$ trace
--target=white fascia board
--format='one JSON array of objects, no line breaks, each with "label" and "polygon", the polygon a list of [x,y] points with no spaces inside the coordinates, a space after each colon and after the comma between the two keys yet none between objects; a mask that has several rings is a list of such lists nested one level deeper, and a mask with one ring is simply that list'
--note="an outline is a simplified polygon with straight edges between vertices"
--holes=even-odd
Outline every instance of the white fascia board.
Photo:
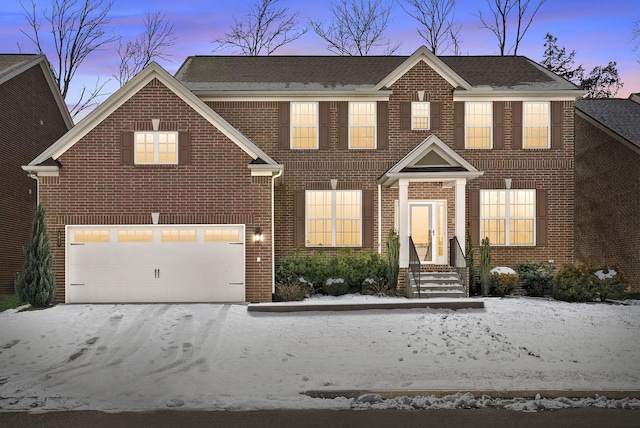
[{"label": "white fascia board", "polygon": [[279,172],[284,170],[284,165],[280,164],[249,164],[248,167],[251,171],[251,176],[271,176],[275,173],[276,174]]},{"label": "white fascia board", "polygon": [[491,90],[483,89],[470,91],[462,90],[454,90],[453,95],[453,101],[485,102],[492,101],[538,101],[542,100],[551,101],[573,101],[585,95],[587,91],[578,90],[548,91],[542,90],[538,91],[496,90]]},{"label": "white fascia board", "polygon": [[388,171],[388,173],[392,173],[399,172],[405,168],[422,155],[432,146],[437,147],[441,153],[445,155],[453,164],[457,164],[471,172],[477,172],[478,170],[455,151],[436,136],[432,134],[424,140]]},{"label": "white fascia board", "polygon": [[391,173],[387,173],[378,179],[378,183],[387,187],[395,187],[400,180],[411,182],[448,182],[457,179],[461,179],[470,180],[484,175],[483,171],[470,172],[453,171],[451,172],[417,172]]},{"label": "white fascia board", "polygon": [[360,101],[364,100],[373,101],[388,101],[393,91],[385,90],[383,91],[367,92],[353,91],[327,92],[306,92],[302,93],[280,92],[275,91],[266,93],[250,92],[252,93],[206,92],[208,93],[194,92],[203,102],[219,102],[223,101],[240,102],[269,102],[292,101]]},{"label": "white fascia board", "polygon": [[20,167],[26,172],[35,174],[38,176],[59,176],[59,168],[56,166],[47,166],[29,165]]}]

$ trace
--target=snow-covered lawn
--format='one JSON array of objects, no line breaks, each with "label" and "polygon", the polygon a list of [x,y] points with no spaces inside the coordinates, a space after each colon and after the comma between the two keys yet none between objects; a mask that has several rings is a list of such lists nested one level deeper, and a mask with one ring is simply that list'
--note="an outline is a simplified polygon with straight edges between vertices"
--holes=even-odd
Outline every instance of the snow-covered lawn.
[{"label": "snow-covered lawn", "polygon": [[485,299],[486,309],[461,311],[422,309],[343,312],[249,313],[245,305],[186,304],[128,305],[61,305],[42,311],[0,314],[0,410],[58,410],[62,409],[141,410],[174,408],[194,409],[348,408],[382,404],[373,396],[359,402],[346,398],[318,399],[300,393],[310,390],[324,390],[509,389],[528,390],[569,389],[640,389],[640,305],[570,304],[540,298]]}]

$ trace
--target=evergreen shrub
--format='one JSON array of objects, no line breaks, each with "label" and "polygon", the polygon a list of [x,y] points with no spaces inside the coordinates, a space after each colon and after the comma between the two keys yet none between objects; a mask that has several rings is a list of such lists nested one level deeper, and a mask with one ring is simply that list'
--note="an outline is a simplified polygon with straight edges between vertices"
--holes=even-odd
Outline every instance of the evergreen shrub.
[{"label": "evergreen shrub", "polygon": [[520,277],[523,281],[523,288],[527,296],[533,296],[540,297],[552,294],[554,269],[543,262],[536,263],[537,262],[528,262],[528,261],[517,266],[517,271]]},{"label": "evergreen shrub", "polygon": [[553,278],[553,297],[558,300],[573,302],[591,302],[595,300],[597,293],[597,289],[594,282],[595,277],[592,273],[592,269],[584,263],[568,264],[563,265]]}]

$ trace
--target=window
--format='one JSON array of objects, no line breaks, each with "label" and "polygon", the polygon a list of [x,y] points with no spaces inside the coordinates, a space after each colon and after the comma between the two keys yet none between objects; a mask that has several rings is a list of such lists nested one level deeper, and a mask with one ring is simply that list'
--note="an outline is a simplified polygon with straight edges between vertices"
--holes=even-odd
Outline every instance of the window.
[{"label": "window", "polygon": [[136,132],[134,137],[135,145],[135,164],[177,164],[178,142],[178,132]]},{"label": "window", "polygon": [[430,129],[430,102],[411,102],[411,129],[416,130],[426,130]]},{"label": "window", "polygon": [[473,149],[488,149],[492,148],[492,102],[467,102],[465,105],[465,147]]},{"label": "window", "polygon": [[318,149],[318,102],[291,102],[291,149]]},{"label": "window", "polygon": [[523,102],[523,148],[550,148],[550,102]]},{"label": "window", "polygon": [[109,230],[86,229],[84,230],[76,230],[74,233],[74,242],[109,242]]},{"label": "window", "polygon": [[192,229],[163,229],[162,232],[162,242],[196,242],[196,231]]},{"label": "window", "polygon": [[118,230],[118,242],[153,242],[152,230]]},{"label": "window", "polygon": [[358,149],[376,149],[376,112],[377,102],[349,102],[349,148]]},{"label": "window", "polygon": [[207,229],[205,232],[205,242],[236,242],[240,241],[240,233],[239,229]]},{"label": "window", "polygon": [[306,246],[362,246],[362,191],[306,191]]},{"label": "window", "polygon": [[488,237],[491,245],[534,245],[536,209],[535,205],[536,195],[536,190],[482,190],[480,194],[480,234],[481,238]]}]

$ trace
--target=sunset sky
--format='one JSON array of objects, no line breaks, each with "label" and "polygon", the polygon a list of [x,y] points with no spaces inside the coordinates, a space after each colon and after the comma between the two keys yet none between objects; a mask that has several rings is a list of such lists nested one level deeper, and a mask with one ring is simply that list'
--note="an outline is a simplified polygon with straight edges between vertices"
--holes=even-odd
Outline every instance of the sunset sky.
[{"label": "sunset sky", "polygon": [[[582,64],[588,73],[595,65],[606,66],[609,61],[615,61],[624,86],[616,97],[626,97],[631,93],[640,91],[640,51],[636,51],[630,39],[634,21],[640,20],[640,1],[634,0],[547,0],[536,16],[517,53],[540,63],[544,50],[544,36],[548,32],[558,38],[558,45],[576,51],[576,64]],[[214,51],[212,40],[223,35],[233,23],[233,16],[239,18],[246,14],[255,0],[185,0],[181,1],[169,0],[114,0],[110,15],[111,20],[106,33],[132,38],[142,30],[142,20],[147,11],[165,11],[174,27],[174,34],[179,42],[171,48],[171,61],[159,61],[172,75],[188,55],[233,54],[233,51]],[[485,0],[457,0],[455,19],[462,27],[460,33],[460,48],[464,55],[494,55],[499,53],[497,40],[489,30],[481,28],[477,10],[489,15],[489,8]],[[28,25],[19,0],[1,0],[0,5],[0,53],[35,53],[35,48],[31,42],[20,30],[29,31]],[[395,53],[408,56],[424,43],[416,30],[419,23],[406,14],[396,0],[392,14],[392,20],[387,36],[393,42],[402,41],[402,47]],[[89,56],[77,75],[78,81],[87,81],[90,87],[99,75],[103,81],[116,74],[118,65],[117,42]],[[311,19],[330,19],[329,2],[315,1],[282,0],[280,4],[299,14],[301,23],[305,24]],[[300,39],[278,50],[275,54],[310,54],[329,55],[324,42],[314,32],[310,31]],[[38,8],[46,7],[54,0],[37,0]],[[109,92],[118,88],[113,77],[106,88]],[[24,5],[30,5],[30,0],[23,0]],[[46,52],[51,61],[53,53]]]}]

